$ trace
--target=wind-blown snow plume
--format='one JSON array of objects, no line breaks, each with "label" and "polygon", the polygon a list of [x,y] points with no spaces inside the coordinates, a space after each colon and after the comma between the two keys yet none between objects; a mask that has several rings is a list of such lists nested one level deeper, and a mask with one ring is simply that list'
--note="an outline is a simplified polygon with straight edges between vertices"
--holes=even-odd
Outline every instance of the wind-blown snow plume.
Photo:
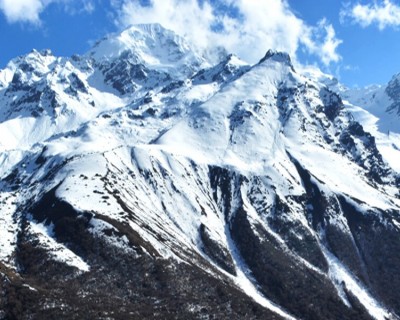
[{"label": "wind-blown snow plume", "polygon": [[317,56],[326,65],[340,60],[340,56],[336,51],[342,40],[337,39],[332,25],[323,18],[317,26],[310,26],[294,14],[285,0],[260,1],[256,0],[240,0],[236,1],[228,0],[209,1],[187,0],[152,0],[145,5],[138,1],[124,0],[113,2],[118,13],[117,22],[123,26],[140,23],[159,23],[176,32],[187,37],[200,46],[207,47],[218,45],[226,48],[228,52],[233,52],[249,62],[254,63],[269,49],[273,49],[288,52],[294,57],[299,48],[303,48],[308,52]]}]

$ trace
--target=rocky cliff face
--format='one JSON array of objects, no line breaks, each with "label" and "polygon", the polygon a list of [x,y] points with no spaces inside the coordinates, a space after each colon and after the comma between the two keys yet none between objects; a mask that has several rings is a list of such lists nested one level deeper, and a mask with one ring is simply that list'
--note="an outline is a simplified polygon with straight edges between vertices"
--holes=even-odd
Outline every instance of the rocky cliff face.
[{"label": "rocky cliff face", "polygon": [[382,156],[374,137],[355,121],[340,96],[324,85],[297,72],[286,54],[270,51],[253,67],[231,55],[214,65],[183,39],[158,25],[136,26],[101,41],[86,55],[68,59],[53,57],[50,52],[34,52],[14,60],[0,74],[1,131],[0,151],[0,222],[0,318],[67,318],[226,319],[397,319],[399,314],[400,216],[399,176]]}]

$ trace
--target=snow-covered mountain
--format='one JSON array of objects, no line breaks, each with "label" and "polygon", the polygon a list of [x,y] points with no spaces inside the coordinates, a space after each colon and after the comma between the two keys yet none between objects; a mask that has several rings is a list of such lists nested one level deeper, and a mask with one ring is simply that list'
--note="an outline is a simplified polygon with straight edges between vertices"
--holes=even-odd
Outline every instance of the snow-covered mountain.
[{"label": "snow-covered mountain", "polygon": [[385,85],[374,85],[364,88],[346,89],[342,90],[342,95],[353,104],[356,105],[362,106],[378,118],[377,124],[380,130],[387,133],[390,132],[400,134],[400,128],[399,124],[400,118],[400,74],[398,74],[393,76],[391,80]]},{"label": "snow-covered mountain", "polygon": [[371,132],[375,137],[378,148],[385,160],[398,172],[400,172],[400,99],[400,95],[395,92],[400,92],[400,83],[398,83],[398,76],[394,76],[387,86],[372,86],[361,89],[345,89],[340,93],[345,100],[346,106],[352,113],[357,121],[361,123],[367,131]]},{"label": "snow-covered mountain", "polygon": [[331,90],[337,93],[342,97],[345,108],[350,111],[356,121],[363,125],[365,130],[371,133],[374,137],[379,151],[382,155],[385,161],[389,163],[392,168],[398,172],[400,172],[400,135],[400,74],[394,75],[387,85],[373,85],[362,88],[348,88],[343,85],[333,76],[326,74],[315,68],[308,68],[303,70],[305,75],[328,86]]},{"label": "snow-covered mountain", "polygon": [[12,60],[0,74],[0,281],[0,318],[63,318],[160,319],[398,319],[400,314],[398,269],[400,265],[400,176],[390,162],[386,161],[376,143],[376,137],[360,125],[339,96],[324,83],[294,68],[287,54],[270,51],[255,65],[249,66],[234,55],[228,55],[215,64],[184,39],[158,25],[138,25],[99,41],[86,55],[57,59],[50,51],[34,52]]}]

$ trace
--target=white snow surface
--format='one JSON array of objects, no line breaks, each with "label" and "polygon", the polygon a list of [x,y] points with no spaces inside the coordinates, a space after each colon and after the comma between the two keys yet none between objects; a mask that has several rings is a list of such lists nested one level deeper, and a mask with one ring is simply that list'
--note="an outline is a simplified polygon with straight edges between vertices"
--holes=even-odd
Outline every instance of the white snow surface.
[{"label": "white snow surface", "polygon": [[8,192],[4,192],[0,194],[0,201],[1,205],[0,216],[0,261],[4,262],[11,265],[13,264],[12,256],[14,252],[16,247],[17,237],[17,232],[19,228],[17,217],[13,216],[16,210],[16,197],[15,193]]},{"label": "white snow surface", "polygon": [[188,68],[194,66],[202,64],[206,64],[206,61],[201,55],[200,51],[194,46],[190,44],[183,38],[171,31],[165,29],[158,24],[133,25],[119,34],[111,35],[98,42],[91,51],[89,51],[88,55],[99,61],[116,59],[125,53],[130,53],[136,64],[143,64],[154,70],[162,71],[174,74],[180,74]]},{"label": "white snow surface", "polygon": [[[346,107],[353,115],[355,119],[363,126],[366,131],[371,133],[376,139],[377,146],[385,161],[396,171],[400,173],[400,161],[398,161],[400,154],[400,114],[396,114],[396,110],[388,110],[393,102],[386,92],[388,85],[372,85],[365,87],[348,88],[339,83],[337,79],[330,75],[321,72],[318,68],[312,67],[302,67],[303,74],[311,79],[325,84],[332,90],[338,93],[344,101]],[[400,76],[396,75],[390,81],[395,81]]]},{"label": "white snow surface", "polygon": [[[264,297],[257,289],[254,284],[254,279],[253,281],[251,275],[246,265],[241,259],[239,254],[235,253],[236,249],[234,247],[231,252],[235,262],[236,269],[237,275],[235,281],[245,293],[253,298],[256,302],[272,311],[281,316],[285,319],[292,320],[297,319],[291,315],[284,310],[280,307]],[[234,244],[231,245],[234,246]]]},{"label": "white snow surface", "polygon": [[[346,107],[354,116],[355,120],[359,122],[363,126],[366,131],[371,133],[376,139],[377,146],[385,161],[396,171],[400,173],[400,147],[400,114],[396,113],[396,110],[388,110],[394,101],[387,94],[386,90],[389,85],[372,85],[365,87],[348,88],[342,85],[331,75],[325,74],[316,68],[310,67],[303,70],[304,74],[312,79],[319,81],[327,85],[331,89],[341,95],[344,101]],[[399,76],[395,75],[391,81],[396,81]]]},{"label": "white snow surface", "polygon": [[343,286],[352,293],[376,320],[386,320],[392,318],[390,312],[383,307],[380,303],[373,298],[365,287],[361,284],[359,280],[355,279],[353,275],[342,264],[336,257],[325,248],[323,248],[324,255],[328,262],[329,266],[329,275],[333,281],[336,285],[339,291],[343,291]]},{"label": "white snow surface", "polygon": [[51,225],[46,226],[46,225],[42,223],[38,223],[31,219],[29,222],[29,227],[34,235],[38,240],[41,244],[44,249],[49,252],[52,258],[56,261],[62,262],[68,265],[76,268],[81,271],[86,272],[90,271],[90,266],[86,263],[78,256],[76,255],[64,245],[59,243],[54,239],[53,234],[53,226]]},{"label": "white snow surface", "polygon": [[[393,116],[384,114],[380,112],[374,112],[371,110],[368,111],[349,103],[346,103],[346,108],[353,114],[355,119],[362,124],[366,131],[370,132],[376,139],[377,147],[385,160],[392,168],[398,172],[400,172],[400,135],[399,126],[400,120]],[[387,125],[383,124],[381,120],[388,118]]]},{"label": "white snow surface", "polygon": [[[267,224],[247,198],[254,177],[260,178],[258,200],[266,203],[265,215],[273,205],[277,194],[282,200],[304,195],[305,187],[295,164],[295,159],[310,174],[314,182],[327,196],[335,194],[363,202],[362,211],[374,208],[400,210],[400,200],[395,197],[396,189],[389,183],[373,187],[367,177],[367,170],[356,163],[352,155],[365,155],[366,151],[362,141],[357,141],[352,154],[341,153],[339,137],[354,116],[376,139],[378,149],[391,168],[400,172],[400,133],[394,130],[385,135],[383,115],[362,109],[355,101],[345,101],[345,108],[332,121],[319,108],[324,104],[322,92],[328,85],[339,91],[344,89],[333,79],[313,70],[295,70],[285,54],[273,54],[250,68],[234,56],[229,61],[231,75],[222,83],[207,77],[197,83],[193,80],[196,73],[211,64],[182,38],[158,25],[133,26],[120,34],[107,37],[81,58],[56,58],[48,52],[35,52],[13,60],[0,74],[0,176],[2,180],[16,171],[21,180],[18,192],[0,191],[0,260],[12,264],[18,225],[17,204],[39,196],[57,186],[56,196],[72,205],[79,212],[94,212],[89,231],[100,237],[114,228],[104,217],[127,225],[140,235],[161,257],[183,261],[191,257],[184,252],[197,252],[204,256],[198,230],[202,224],[209,230],[210,237],[232,256],[238,276],[233,281],[258,303],[286,318],[293,319],[288,313],[262,296],[233,244],[220,203],[215,203],[209,176],[209,167],[219,166],[246,178],[240,191],[250,218],[267,228]],[[141,86],[129,95],[121,96],[106,81],[100,69],[126,54],[136,63],[173,76],[170,82],[155,84],[151,91]],[[91,267],[65,245],[56,241],[51,227],[30,218],[28,227],[53,259],[70,265],[83,272],[89,272]],[[330,268],[329,275],[336,284],[343,281],[377,320],[389,314],[366,290],[335,257],[325,251]],[[36,101],[24,98],[24,92],[11,82],[21,65],[30,64],[36,72],[21,73],[20,81],[34,89],[50,92],[51,99]],[[320,236],[311,228],[299,204],[291,203],[287,219],[298,223],[317,240]],[[128,237],[112,235],[106,240],[124,250],[130,251]],[[336,212],[335,222],[345,232],[349,232],[343,216]],[[296,256],[297,261],[315,272],[322,272],[300,256]],[[268,229],[285,249],[285,239]],[[13,101],[20,101],[21,110],[16,110]],[[149,256],[154,253],[142,248]],[[176,82],[184,76],[185,81]]]}]

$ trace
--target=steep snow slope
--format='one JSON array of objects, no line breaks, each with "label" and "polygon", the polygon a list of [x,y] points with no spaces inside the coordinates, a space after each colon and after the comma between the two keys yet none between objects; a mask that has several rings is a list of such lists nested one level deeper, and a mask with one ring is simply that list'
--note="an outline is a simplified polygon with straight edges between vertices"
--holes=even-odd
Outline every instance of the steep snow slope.
[{"label": "steep snow slope", "polygon": [[[69,59],[52,57],[49,52],[34,52],[14,60],[0,73],[1,129],[1,208],[0,273],[5,284],[0,294],[0,306],[8,317],[50,317],[77,314],[92,317],[188,318],[333,319],[397,319],[400,312],[397,272],[400,260],[399,176],[385,163],[372,135],[355,120],[338,95],[323,84],[295,70],[287,54],[270,51],[255,66],[249,66],[231,54],[213,66],[183,39],[158,25],[140,25],[102,40],[86,55]],[[25,304],[24,311],[13,307],[16,302]],[[21,290],[29,285],[35,292]]]}]

